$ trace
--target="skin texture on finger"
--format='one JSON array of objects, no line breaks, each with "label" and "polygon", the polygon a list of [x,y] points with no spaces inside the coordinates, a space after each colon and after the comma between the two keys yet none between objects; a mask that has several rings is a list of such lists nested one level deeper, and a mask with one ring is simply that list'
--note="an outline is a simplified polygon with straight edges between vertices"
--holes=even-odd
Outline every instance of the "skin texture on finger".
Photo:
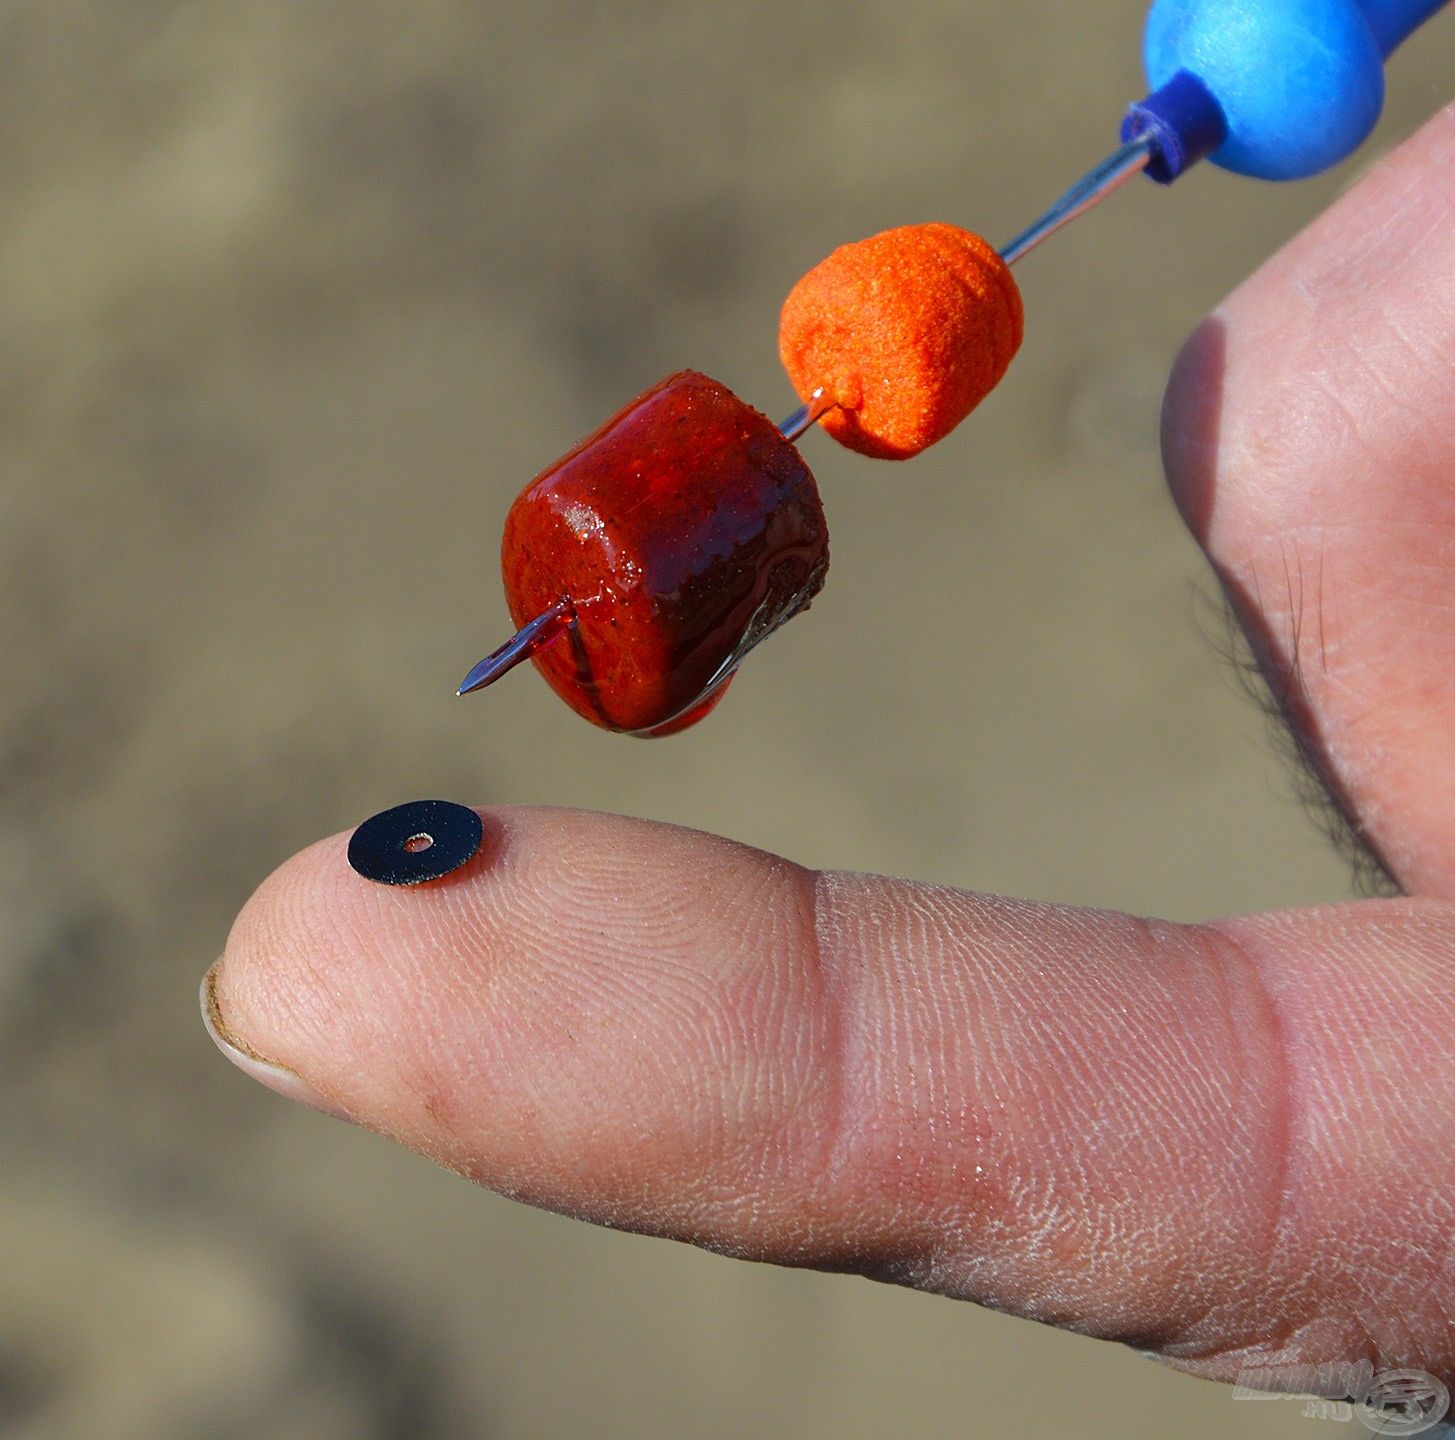
[{"label": "skin texture on finger", "polygon": [[1340,807],[1405,891],[1455,897],[1455,335],[1455,110],[1449,106],[1224,302],[1193,336],[1174,370],[1164,407],[1163,446],[1170,486],[1191,530],[1209,554],[1278,699]]},{"label": "skin texture on finger", "polygon": [[243,909],[212,982],[218,1023],[259,1061],[298,1075],[333,1108],[508,1196],[600,1223],[673,1237],[737,1256],[862,1272],[1135,1344],[1213,1376],[1266,1353],[1417,1366],[1451,1377],[1455,1086],[1446,1046],[1455,1016],[1455,912],[1435,902],[1381,902],[1196,928],[1010,901],[876,877],[812,873],[779,858],[694,832],[572,811],[490,811],[481,855],[446,881],[406,892],[373,885],[347,868],[344,835],[319,843],[283,866]]}]

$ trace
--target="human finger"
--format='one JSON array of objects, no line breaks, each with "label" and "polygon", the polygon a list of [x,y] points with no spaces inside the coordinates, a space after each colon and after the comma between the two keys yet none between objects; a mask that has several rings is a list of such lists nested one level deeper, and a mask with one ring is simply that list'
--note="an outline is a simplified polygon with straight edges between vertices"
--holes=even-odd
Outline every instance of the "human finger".
[{"label": "human finger", "polygon": [[1174,369],[1163,410],[1163,448],[1170,485],[1187,523],[1212,560],[1301,748],[1348,821],[1405,890],[1455,897],[1455,421],[1455,105],[1448,107],[1228,298],[1193,335]]},{"label": "human finger", "polygon": [[215,1031],[260,1079],[399,1140],[503,1194],[568,1214],[759,1260],[859,1271],[1135,1344],[1217,1375],[1269,1348],[1449,1371],[1449,1268],[1455,1080],[1445,1049],[1455,1009],[1455,912],[1432,902],[1388,902],[1189,927],[997,899],[878,877],[815,873],[768,854],[690,831],[574,811],[488,811],[483,852],[451,879],[409,891],[373,885],[349,870],[339,835],[284,864],[245,907],[206,989]]}]

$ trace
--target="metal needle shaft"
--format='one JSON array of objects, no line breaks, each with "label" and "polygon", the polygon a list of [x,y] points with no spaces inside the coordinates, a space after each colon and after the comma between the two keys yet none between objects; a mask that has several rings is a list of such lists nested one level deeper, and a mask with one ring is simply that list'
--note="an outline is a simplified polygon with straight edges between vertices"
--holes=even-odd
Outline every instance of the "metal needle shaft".
[{"label": "metal needle shaft", "polygon": [[779,424],[778,428],[786,441],[794,441],[807,431],[830,410],[835,408],[835,403],[826,396],[822,385],[812,393],[807,401]]},{"label": "metal needle shaft", "polygon": [[1086,212],[1147,167],[1153,155],[1154,137],[1149,133],[1127,142],[1090,171],[1053,203],[1043,215],[1001,250],[1001,256],[1007,265],[1013,265],[1048,237]]},{"label": "metal needle shaft", "polygon": [[528,623],[507,642],[476,665],[460,684],[456,694],[462,696],[483,688],[561,637],[575,621],[574,611],[570,599],[563,597]]}]

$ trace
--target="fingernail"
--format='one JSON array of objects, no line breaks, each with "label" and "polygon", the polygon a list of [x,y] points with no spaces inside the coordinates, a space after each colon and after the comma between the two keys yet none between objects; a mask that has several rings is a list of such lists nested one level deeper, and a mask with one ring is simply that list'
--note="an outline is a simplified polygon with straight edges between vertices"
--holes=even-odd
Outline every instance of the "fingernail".
[{"label": "fingernail", "polygon": [[260,1055],[228,1026],[221,1015],[217,992],[217,978],[222,961],[218,960],[206,973],[200,986],[200,1005],[205,1028],[221,1052],[243,1073],[287,1099],[333,1118],[351,1121],[351,1117],[291,1069]]}]

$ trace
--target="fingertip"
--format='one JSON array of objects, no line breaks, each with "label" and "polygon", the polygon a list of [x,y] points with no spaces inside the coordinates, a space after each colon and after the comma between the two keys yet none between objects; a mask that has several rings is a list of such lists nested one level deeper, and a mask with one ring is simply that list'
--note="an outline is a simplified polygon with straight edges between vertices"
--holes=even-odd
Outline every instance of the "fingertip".
[{"label": "fingertip", "polygon": [[812,1057],[796,1039],[785,1058],[760,1049],[763,1026],[797,1033],[813,981],[805,936],[813,928],[806,872],[776,857],[694,831],[584,812],[523,809],[482,812],[486,837],[478,857],[442,881],[407,887],[371,883],[348,868],[345,836],[334,836],[291,858],[263,883],[240,913],[212,982],[212,1026],[247,1073],[296,1100],[302,1096],[281,1071],[301,1080],[346,1115],[497,1190],[573,1213],[610,1214],[614,1223],[642,1224],[658,1191],[670,1209],[674,1174],[742,1163],[738,1147],[757,1144],[823,1082]]},{"label": "fingertip", "polygon": [[459,869],[426,884],[399,886],[375,883],[350,868],[347,831],[313,843],[284,862],[260,884],[232,924],[223,955],[203,979],[203,1019],[218,1046],[239,1069],[285,1097],[343,1119],[391,1108],[390,1090],[402,1053],[418,1029],[424,989],[419,980],[432,955],[440,955],[440,982],[447,985],[458,968],[458,947],[440,953],[469,923],[483,880],[504,844],[500,821],[481,810],[485,832],[478,852]]},{"label": "fingertip", "polygon": [[278,1095],[332,1118],[347,1120],[351,1118],[342,1107],[324,1095],[295,1071],[262,1055],[238,1033],[224,1016],[218,992],[218,984],[222,963],[219,959],[205,974],[200,985],[199,998],[204,1028],[221,1053],[241,1072]]},{"label": "fingertip", "polygon": [[319,1041],[317,983],[323,957],[336,955],[338,920],[348,913],[336,900],[343,878],[346,835],[335,835],[315,843],[284,862],[261,883],[239,913],[229,933],[223,953],[202,979],[200,998],[204,1027],[223,1055],[243,1073],[283,1097],[337,1118],[349,1118],[341,1102],[327,1097],[312,1077]]}]

